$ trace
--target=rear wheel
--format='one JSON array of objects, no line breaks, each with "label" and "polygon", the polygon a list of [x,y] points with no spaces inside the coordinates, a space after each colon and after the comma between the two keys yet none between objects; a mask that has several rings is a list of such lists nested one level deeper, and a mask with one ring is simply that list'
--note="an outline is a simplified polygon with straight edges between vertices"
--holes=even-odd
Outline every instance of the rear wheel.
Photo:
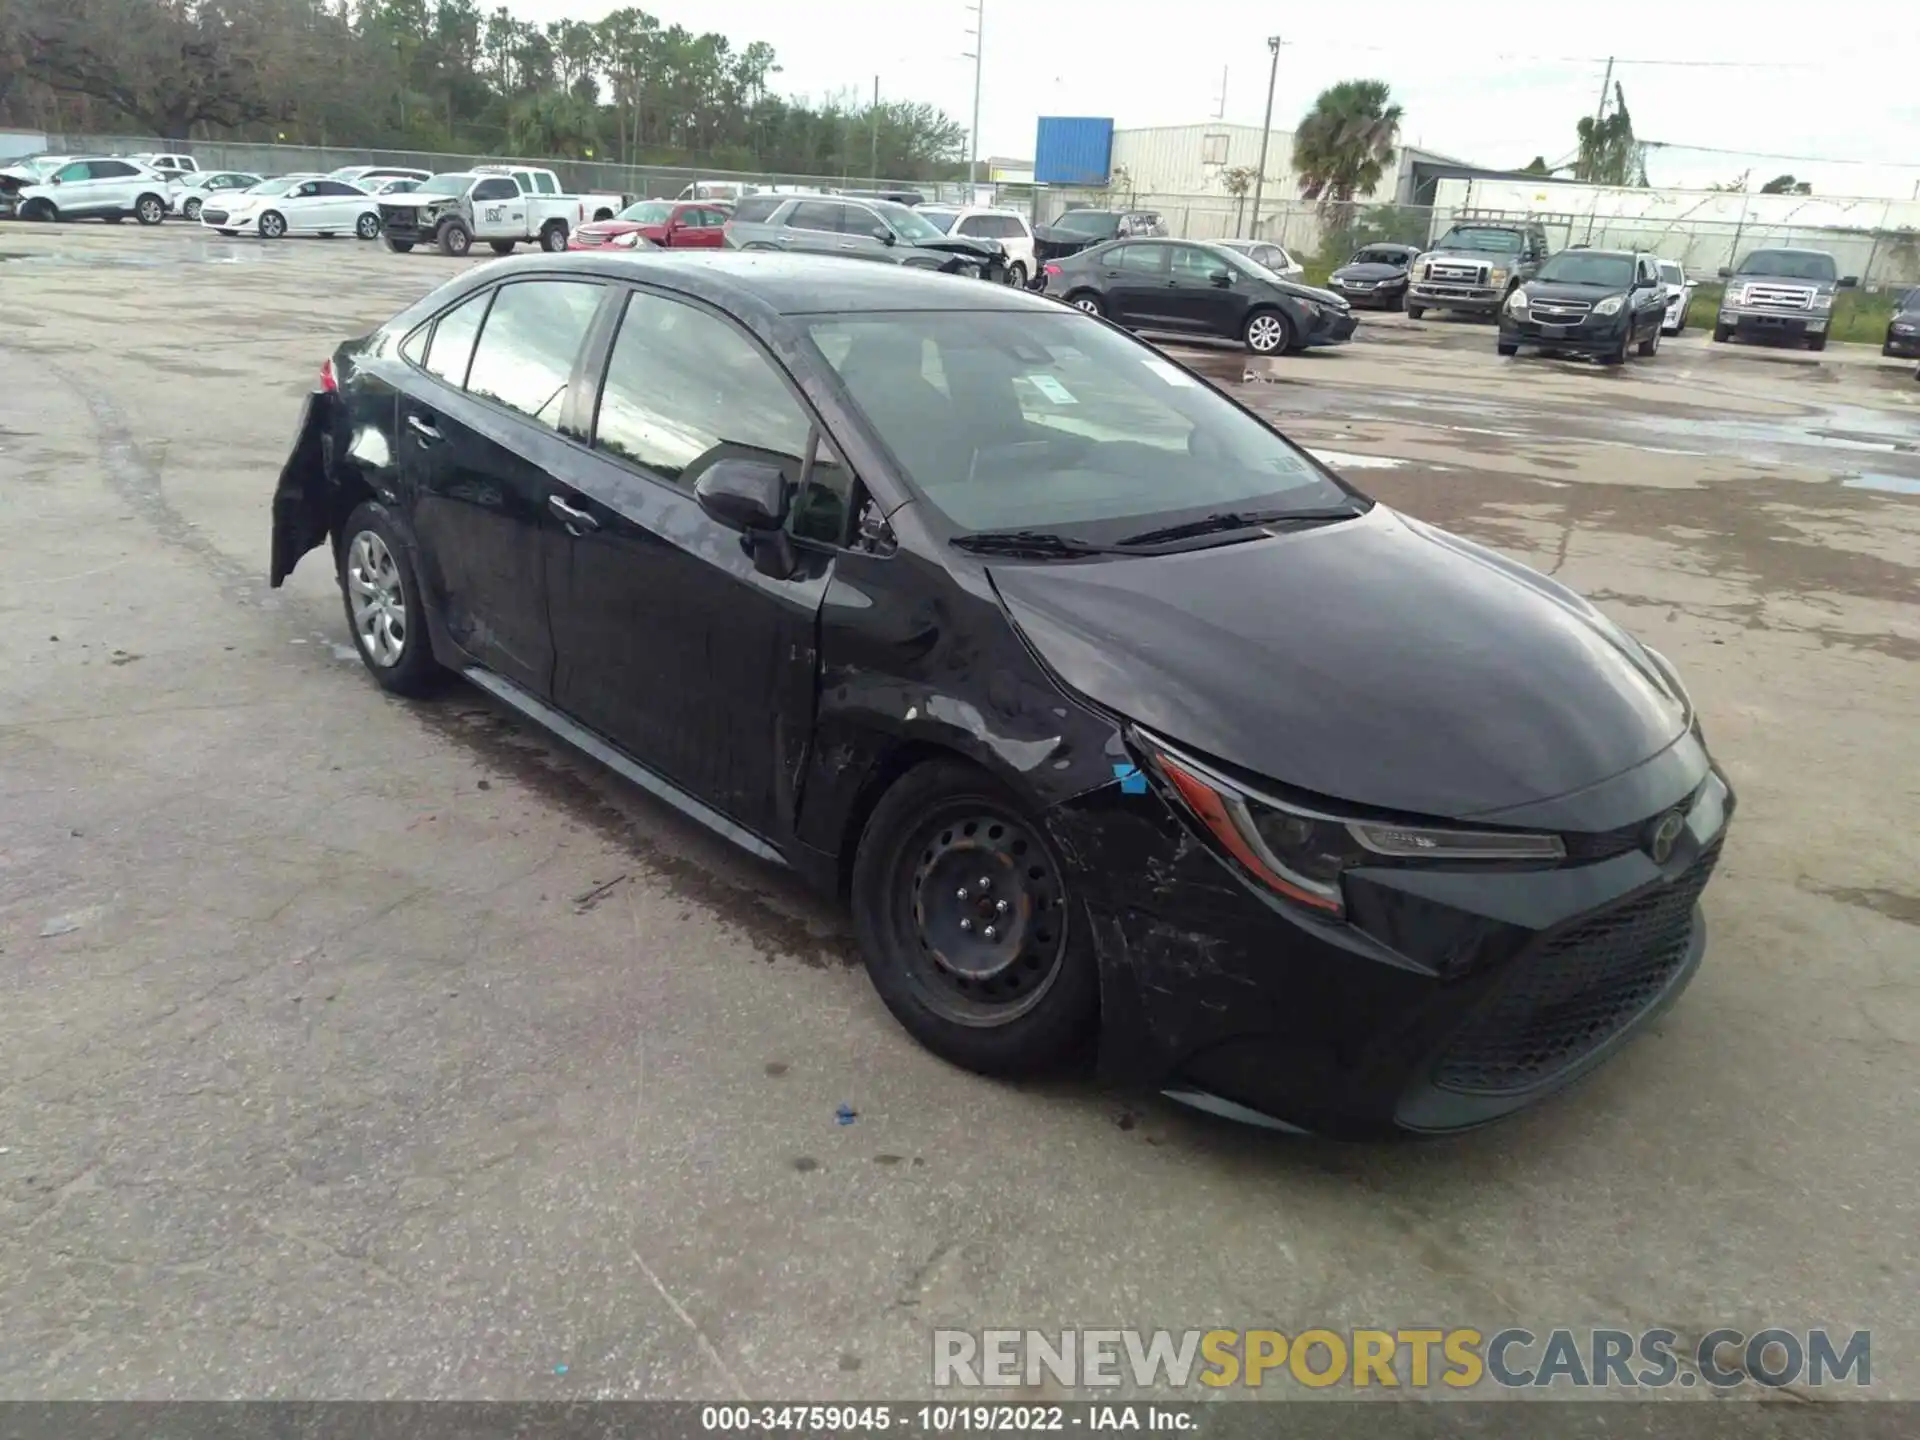
[{"label": "rear wheel", "polygon": [[134,211],[135,217],[141,225],[156,226],[164,221],[166,213],[165,203],[158,195],[144,194],[137,199]]},{"label": "rear wheel", "polygon": [[1827,336],[1823,333],[1808,340],[1807,348],[1812,351],[1822,351],[1826,348]]},{"label": "rear wheel", "polygon": [[1023,1075],[1059,1066],[1079,1053],[1093,1030],[1098,1008],[1097,972],[1085,924],[1046,834],[1021,803],[977,767],[956,760],[931,762],[908,773],[883,796],[861,835],[853,869],[852,906],[856,934],[874,987],[900,1023],[933,1052],[960,1066],[988,1074]]},{"label": "rear wheel", "polygon": [[182,209],[183,218],[190,222],[199,222],[201,210],[204,202],[198,198],[190,198],[183,202]]},{"label": "rear wheel", "polygon": [[361,658],[378,684],[392,693],[417,696],[428,692],[443,674],[432,654],[418,585],[407,547],[386,507],[371,501],[359,505],[346,520],[339,556],[339,576],[350,631]]},{"label": "rear wheel", "polygon": [[1420,320],[1426,312],[1425,308],[1408,302],[1405,306],[1405,313],[1409,319]]},{"label": "rear wheel", "polygon": [[1294,338],[1291,325],[1285,314],[1276,310],[1260,310],[1249,316],[1244,325],[1241,339],[1250,352],[1259,355],[1282,354],[1293,348]]},{"label": "rear wheel", "polygon": [[1067,298],[1068,303],[1075,308],[1088,314],[1098,316],[1104,314],[1101,299],[1095,292],[1083,290],[1070,294]]},{"label": "rear wheel", "polygon": [[409,253],[414,247],[414,241],[402,240],[386,236],[385,243],[389,250],[398,253]]},{"label": "rear wheel", "polygon": [[540,242],[543,249],[550,253],[566,251],[568,242],[568,233],[566,224],[558,219],[547,223],[540,232]]},{"label": "rear wheel", "polygon": [[1729,326],[1716,323],[1712,335],[1713,343],[1725,343],[1729,341],[1732,332]]}]

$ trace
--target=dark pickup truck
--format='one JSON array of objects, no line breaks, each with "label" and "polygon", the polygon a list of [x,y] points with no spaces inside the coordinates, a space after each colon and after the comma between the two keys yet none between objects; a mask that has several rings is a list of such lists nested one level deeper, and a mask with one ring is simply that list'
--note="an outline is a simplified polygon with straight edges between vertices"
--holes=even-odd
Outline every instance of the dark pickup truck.
[{"label": "dark pickup truck", "polygon": [[1457,223],[1414,262],[1404,308],[1409,318],[1418,319],[1429,308],[1496,316],[1513,290],[1533,275],[1549,253],[1549,243],[1543,226],[1525,222],[1475,221]]}]

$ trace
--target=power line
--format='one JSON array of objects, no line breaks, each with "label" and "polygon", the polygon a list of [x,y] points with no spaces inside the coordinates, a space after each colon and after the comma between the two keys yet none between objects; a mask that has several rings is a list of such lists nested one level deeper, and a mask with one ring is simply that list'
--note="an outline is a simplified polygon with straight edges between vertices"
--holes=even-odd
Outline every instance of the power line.
[{"label": "power line", "polygon": [[[1696,69],[1760,70],[1816,70],[1828,68],[1830,62],[1753,61],[1728,61],[1673,58],[1649,58],[1641,59],[1612,57],[1614,66],[1658,67]],[[1289,43],[1304,48],[1334,49],[1364,53],[1431,56],[1431,49],[1405,46],[1355,45],[1339,41],[1309,40]],[[1511,52],[1487,52],[1483,58],[1491,60],[1570,65],[1606,65],[1611,57],[1524,54]]]},{"label": "power line", "polygon": [[1920,162],[1898,162],[1864,159],[1795,155],[1755,150],[1746,150],[1694,145],[1678,142],[1645,140],[1637,142],[1649,149],[1660,149],[1768,160],[1781,160],[1807,164],[1857,165],[1888,169],[1920,169]]}]

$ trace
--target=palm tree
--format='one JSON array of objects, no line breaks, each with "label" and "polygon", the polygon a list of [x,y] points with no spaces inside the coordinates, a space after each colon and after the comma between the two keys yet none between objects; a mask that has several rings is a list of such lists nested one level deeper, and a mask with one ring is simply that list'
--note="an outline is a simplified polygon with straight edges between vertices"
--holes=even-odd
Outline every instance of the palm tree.
[{"label": "palm tree", "polygon": [[1324,211],[1345,211],[1356,198],[1375,189],[1393,159],[1403,112],[1401,105],[1391,103],[1388,83],[1375,80],[1348,80],[1325,89],[1297,125],[1291,162],[1299,177],[1301,197],[1318,202]]}]

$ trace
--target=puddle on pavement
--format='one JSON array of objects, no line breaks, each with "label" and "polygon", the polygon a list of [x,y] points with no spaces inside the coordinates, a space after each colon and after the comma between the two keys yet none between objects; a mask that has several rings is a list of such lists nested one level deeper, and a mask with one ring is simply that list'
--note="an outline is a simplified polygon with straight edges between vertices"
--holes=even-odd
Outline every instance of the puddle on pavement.
[{"label": "puddle on pavement", "polygon": [[1843,476],[1841,482],[1844,487],[1899,494],[1920,495],[1920,477],[1910,477],[1887,474],[1866,473]]}]

